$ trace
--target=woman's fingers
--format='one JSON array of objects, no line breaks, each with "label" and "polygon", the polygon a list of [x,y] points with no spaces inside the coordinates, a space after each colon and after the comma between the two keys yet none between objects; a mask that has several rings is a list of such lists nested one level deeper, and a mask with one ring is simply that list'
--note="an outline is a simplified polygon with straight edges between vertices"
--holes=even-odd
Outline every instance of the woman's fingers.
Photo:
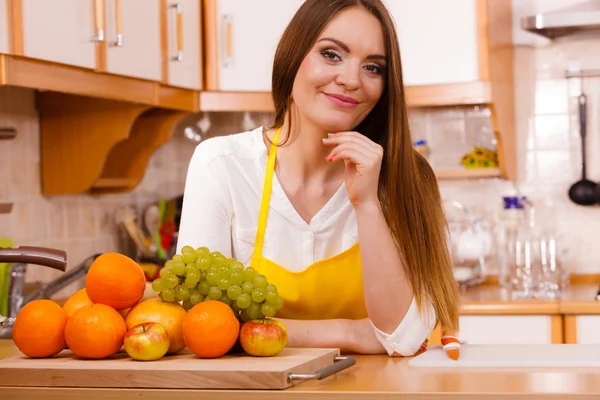
[{"label": "woman's fingers", "polygon": [[328,145],[340,144],[342,143],[351,142],[363,145],[374,150],[383,150],[382,147],[365,136],[356,132],[348,131],[350,132],[342,132],[330,135],[329,138],[325,139],[324,143]]}]

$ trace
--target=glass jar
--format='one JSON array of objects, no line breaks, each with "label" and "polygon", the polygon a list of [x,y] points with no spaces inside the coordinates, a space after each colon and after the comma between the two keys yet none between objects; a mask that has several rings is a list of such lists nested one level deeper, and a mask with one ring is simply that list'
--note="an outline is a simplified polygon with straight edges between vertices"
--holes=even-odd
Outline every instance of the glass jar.
[{"label": "glass jar", "polygon": [[488,266],[494,253],[494,244],[491,225],[489,221],[481,216],[473,214],[461,202],[446,200],[447,212],[447,219],[449,230],[449,248],[452,259],[455,279],[462,289],[481,284],[487,277]]}]

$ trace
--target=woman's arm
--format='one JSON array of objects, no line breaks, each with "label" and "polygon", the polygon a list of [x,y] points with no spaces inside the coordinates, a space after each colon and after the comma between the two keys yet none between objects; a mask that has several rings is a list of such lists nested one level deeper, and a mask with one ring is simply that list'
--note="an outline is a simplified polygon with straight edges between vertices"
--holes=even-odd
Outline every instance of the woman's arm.
[{"label": "woman's arm", "polygon": [[343,351],[347,351],[362,354],[386,354],[385,349],[375,335],[371,322],[367,319],[355,320],[342,319],[320,320],[301,320],[279,319],[286,326],[288,333],[288,347],[313,348],[338,348]]},{"label": "woman's arm", "polygon": [[326,146],[333,146],[326,161],[343,161],[345,165],[345,172],[344,176],[350,201],[355,209],[361,253],[364,293],[367,312],[377,335],[389,354],[398,353],[404,355],[416,352],[435,324],[435,312],[429,312],[426,319],[421,318],[416,309],[413,290],[405,271],[398,247],[393,238],[382,211],[378,195],[378,185],[383,153],[383,147],[357,132],[340,132],[331,135],[323,141]]},{"label": "woman's arm", "polygon": [[361,252],[365,301],[369,317],[375,327],[384,332],[390,334],[395,331],[403,320],[410,306],[414,296],[408,277],[405,275],[398,249],[393,239],[382,211],[379,202],[364,202],[355,207]]},{"label": "woman's arm", "polygon": [[396,331],[410,307],[414,296],[411,285],[404,272],[404,267],[397,247],[381,209],[378,194],[378,184],[383,154],[383,148],[360,133],[354,132],[341,132],[329,135],[324,141],[325,145],[333,147],[327,159],[329,161],[343,160],[345,167],[345,180],[350,201],[355,209],[361,253],[364,293],[366,306],[369,317],[375,327],[381,331],[389,334]]}]

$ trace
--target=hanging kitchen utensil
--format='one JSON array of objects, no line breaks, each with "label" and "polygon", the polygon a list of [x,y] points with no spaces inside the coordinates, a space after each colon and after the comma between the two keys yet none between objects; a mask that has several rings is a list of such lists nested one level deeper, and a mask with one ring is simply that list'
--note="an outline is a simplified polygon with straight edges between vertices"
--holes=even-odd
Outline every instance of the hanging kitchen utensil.
[{"label": "hanging kitchen utensil", "polygon": [[597,184],[587,179],[586,170],[586,133],[587,135],[586,112],[587,100],[586,95],[582,93],[578,98],[579,119],[581,142],[582,170],[582,178],[571,186],[568,193],[571,200],[576,204],[585,206],[594,205],[596,202],[596,190]]}]

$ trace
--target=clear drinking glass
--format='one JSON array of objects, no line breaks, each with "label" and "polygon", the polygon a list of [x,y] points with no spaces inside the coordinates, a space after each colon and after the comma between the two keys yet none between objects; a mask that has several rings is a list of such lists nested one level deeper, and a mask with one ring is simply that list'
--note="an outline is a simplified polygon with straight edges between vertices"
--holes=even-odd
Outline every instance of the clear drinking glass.
[{"label": "clear drinking glass", "polygon": [[561,248],[559,239],[552,233],[529,230],[522,230],[508,243],[507,250],[510,269],[510,287],[513,299],[542,299],[553,300],[560,296],[566,285],[565,276],[569,276],[566,270],[566,251]]}]

